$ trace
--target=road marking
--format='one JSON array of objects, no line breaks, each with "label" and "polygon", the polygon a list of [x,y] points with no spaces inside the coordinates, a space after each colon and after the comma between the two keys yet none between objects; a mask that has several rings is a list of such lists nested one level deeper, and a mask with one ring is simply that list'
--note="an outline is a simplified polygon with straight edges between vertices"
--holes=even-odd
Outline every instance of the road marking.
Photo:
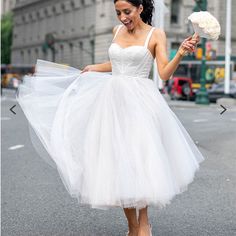
[{"label": "road marking", "polygon": [[11,118],[9,117],[1,117],[2,122],[3,121],[7,120],[11,120]]},{"label": "road marking", "polygon": [[236,118],[231,118],[231,121],[236,121]]},{"label": "road marking", "polygon": [[207,119],[197,119],[193,120],[193,122],[205,122],[209,120]]},{"label": "road marking", "polygon": [[13,150],[18,149],[24,147],[24,145],[14,145],[16,146],[12,146],[7,149],[9,150]]}]

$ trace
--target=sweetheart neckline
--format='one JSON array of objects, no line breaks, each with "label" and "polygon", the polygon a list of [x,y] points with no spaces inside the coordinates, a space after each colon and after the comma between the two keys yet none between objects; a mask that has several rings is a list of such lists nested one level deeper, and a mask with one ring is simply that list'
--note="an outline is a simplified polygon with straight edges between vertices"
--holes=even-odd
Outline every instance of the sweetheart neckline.
[{"label": "sweetheart neckline", "polygon": [[132,45],[127,47],[123,47],[117,43],[113,42],[112,41],[111,45],[114,44],[115,44],[119,47],[124,50],[132,47],[141,47],[146,49],[151,57],[152,57],[153,61],[155,59],[152,54],[150,50],[146,47],[143,45]]}]

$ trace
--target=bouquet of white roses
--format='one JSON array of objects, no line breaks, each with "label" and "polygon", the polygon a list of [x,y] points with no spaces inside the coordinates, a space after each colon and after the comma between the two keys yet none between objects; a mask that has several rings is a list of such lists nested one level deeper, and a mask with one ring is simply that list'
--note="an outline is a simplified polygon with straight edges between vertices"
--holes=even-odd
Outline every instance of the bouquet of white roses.
[{"label": "bouquet of white roses", "polygon": [[199,12],[195,12],[191,14],[188,18],[191,22],[193,26],[195,33],[202,37],[209,39],[216,40],[218,39],[221,32],[221,28],[219,23],[217,19],[207,11],[201,11]]}]

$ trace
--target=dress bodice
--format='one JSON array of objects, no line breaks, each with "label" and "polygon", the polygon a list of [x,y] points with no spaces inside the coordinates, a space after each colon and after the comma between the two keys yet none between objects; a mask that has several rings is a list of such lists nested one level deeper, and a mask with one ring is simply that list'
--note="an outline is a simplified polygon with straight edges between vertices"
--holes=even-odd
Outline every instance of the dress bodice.
[{"label": "dress bodice", "polygon": [[152,33],[155,28],[153,26],[152,28],[149,32],[145,41],[145,45],[134,45],[127,47],[123,48],[118,44],[114,42],[114,40],[122,25],[119,25],[112,42],[110,46],[108,51],[110,60],[112,65],[112,75],[122,75],[136,77],[144,78],[148,78],[153,62],[154,59],[149,49],[148,48],[148,43],[150,39]]}]

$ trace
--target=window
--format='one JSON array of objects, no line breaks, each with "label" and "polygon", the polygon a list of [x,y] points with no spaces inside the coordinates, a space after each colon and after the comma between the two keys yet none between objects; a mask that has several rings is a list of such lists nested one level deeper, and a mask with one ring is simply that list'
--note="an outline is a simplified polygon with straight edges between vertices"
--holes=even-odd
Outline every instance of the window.
[{"label": "window", "polygon": [[63,2],[61,5],[61,9],[63,13],[65,10],[65,6]]},{"label": "window", "polygon": [[23,50],[20,52],[21,56],[22,63],[24,63],[24,51]]},{"label": "window", "polygon": [[39,11],[37,11],[36,14],[36,20],[40,20],[41,16]]},{"label": "window", "polygon": [[73,43],[69,43],[70,51],[70,53],[73,53]]},{"label": "window", "polygon": [[55,16],[56,12],[56,7],[54,6],[53,5],[52,10],[52,11]]},{"label": "window", "polygon": [[171,24],[177,24],[179,23],[180,7],[180,0],[172,0],[171,3]]},{"label": "window", "polygon": [[44,12],[45,16],[48,17],[48,11],[45,7]]}]

